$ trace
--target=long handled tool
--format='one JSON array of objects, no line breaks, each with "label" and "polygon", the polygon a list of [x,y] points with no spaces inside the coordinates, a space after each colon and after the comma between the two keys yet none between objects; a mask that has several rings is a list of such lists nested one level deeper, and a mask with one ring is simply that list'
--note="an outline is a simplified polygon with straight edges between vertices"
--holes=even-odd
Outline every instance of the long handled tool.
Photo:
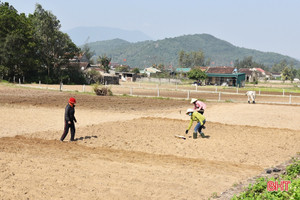
[{"label": "long handled tool", "polygon": [[186,140],[186,137],[179,135],[175,135],[176,138],[182,139]]}]

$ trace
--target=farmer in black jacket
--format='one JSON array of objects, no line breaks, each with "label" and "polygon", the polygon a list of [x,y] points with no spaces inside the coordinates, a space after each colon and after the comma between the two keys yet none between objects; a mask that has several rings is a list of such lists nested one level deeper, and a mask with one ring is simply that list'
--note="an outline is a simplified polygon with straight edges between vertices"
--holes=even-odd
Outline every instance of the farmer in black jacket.
[{"label": "farmer in black jacket", "polygon": [[65,122],[64,131],[61,137],[60,141],[63,141],[67,135],[70,127],[71,131],[71,137],[70,141],[75,141],[74,136],[75,138],[75,127],[74,122],[78,122],[77,121],[74,114],[75,114],[75,107],[76,99],[72,97],[69,100],[69,102],[65,109]]}]

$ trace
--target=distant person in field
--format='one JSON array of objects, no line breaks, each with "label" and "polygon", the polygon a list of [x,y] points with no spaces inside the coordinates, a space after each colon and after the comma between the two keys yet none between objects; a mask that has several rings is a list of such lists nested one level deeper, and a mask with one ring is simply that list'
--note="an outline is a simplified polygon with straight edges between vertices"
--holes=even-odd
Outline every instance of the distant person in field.
[{"label": "distant person in field", "polygon": [[197,100],[196,98],[192,98],[190,103],[193,104],[194,104],[194,110],[198,112],[203,115],[206,108],[206,104],[201,101]]},{"label": "distant person in field", "polygon": [[255,103],[256,94],[255,91],[247,91],[246,94],[248,97],[248,102],[250,105],[250,98],[252,102],[254,105]]},{"label": "distant person in field", "polygon": [[72,97],[71,97],[65,109],[65,114],[64,119],[65,122],[64,131],[61,137],[60,141],[63,141],[67,135],[69,131],[69,128],[71,131],[71,136],[70,141],[75,141],[75,126],[74,122],[78,122],[77,121],[75,117],[75,107],[76,99]]},{"label": "distant person in field", "polygon": [[194,129],[194,132],[196,135],[198,131],[203,139],[204,138],[206,137],[202,131],[202,129],[205,129],[206,118],[201,114],[199,112],[195,111],[192,109],[187,109],[187,110],[186,114],[190,116],[191,117],[190,122],[188,128],[187,128],[185,133],[188,134],[189,129],[190,129],[194,121],[198,122],[197,123]]}]

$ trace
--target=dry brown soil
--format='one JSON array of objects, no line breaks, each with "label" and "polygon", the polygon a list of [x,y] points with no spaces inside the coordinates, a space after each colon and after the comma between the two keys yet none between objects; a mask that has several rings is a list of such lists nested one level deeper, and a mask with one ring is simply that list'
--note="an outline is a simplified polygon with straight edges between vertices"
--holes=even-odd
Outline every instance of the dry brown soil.
[{"label": "dry brown soil", "polygon": [[[175,134],[183,135],[190,120],[183,112],[192,105],[186,100],[168,100],[148,98],[108,96],[104,97],[75,93],[20,88],[0,85],[0,179],[0,199],[129,199],[207,199],[213,195],[220,194],[234,185],[260,173],[266,168],[278,165],[296,154],[300,151],[300,106],[236,103],[220,103],[208,102],[205,114],[207,121],[205,132],[210,138],[192,139],[192,129],[185,140],[174,138]],[[59,141],[63,127],[64,108],[70,95],[77,99],[76,114],[78,121],[76,125],[76,142],[68,142],[69,134],[63,143]]]}]

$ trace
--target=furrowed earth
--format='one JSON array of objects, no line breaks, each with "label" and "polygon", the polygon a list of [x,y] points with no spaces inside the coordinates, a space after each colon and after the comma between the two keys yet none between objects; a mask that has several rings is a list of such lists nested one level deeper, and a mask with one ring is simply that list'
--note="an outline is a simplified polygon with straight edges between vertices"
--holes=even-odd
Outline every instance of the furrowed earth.
[{"label": "furrowed earth", "polygon": [[[192,139],[193,126],[188,135],[184,134],[190,119],[185,113],[186,109],[192,107],[188,100],[181,100],[118,96],[95,96],[86,94],[22,88],[0,85],[0,188],[0,199],[140,199],[206,199],[217,195],[262,172],[267,168],[278,165],[289,159],[300,151],[300,122],[300,106],[261,104],[248,104],[245,96],[245,103],[228,103],[206,102],[207,108],[204,114],[207,120],[205,133],[209,138]],[[66,137],[65,142],[60,142],[64,124],[64,109],[71,95],[77,100],[75,117],[77,118],[75,142],[68,142],[70,135]],[[187,140],[179,139],[173,135],[185,135]],[[205,94],[199,94],[198,99],[205,99]]]}]

